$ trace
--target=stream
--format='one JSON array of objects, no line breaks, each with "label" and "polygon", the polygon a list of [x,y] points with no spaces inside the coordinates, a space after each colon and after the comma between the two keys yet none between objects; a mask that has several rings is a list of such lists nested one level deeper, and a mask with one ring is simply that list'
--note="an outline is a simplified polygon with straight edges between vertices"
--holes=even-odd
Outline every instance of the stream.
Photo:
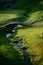
[{"label": "stream", "polygon": [[[21,51],[22,51],[24,58],[24,64],[27,65],[32,65],[30,60],[30,56],[26,50],[28,49],[24,47],[23,49],[23,43],[20,39],[19,41],[10,42],[11,45],[16,45],[20,50]],[[11,33],[7,33],[6,36],[7,39],[9,39],[9,38],[12,34],[16,32],[16,30],[18,27],[18,25],[16,26],[12,29]],[[15,44],[15,42],[16,42],[16,43]]]}]

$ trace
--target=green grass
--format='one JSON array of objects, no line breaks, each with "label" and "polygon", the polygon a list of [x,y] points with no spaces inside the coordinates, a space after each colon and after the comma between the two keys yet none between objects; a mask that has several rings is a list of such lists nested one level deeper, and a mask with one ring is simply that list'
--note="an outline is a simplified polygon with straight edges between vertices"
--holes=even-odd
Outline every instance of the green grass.
[{"label": "green grass", "polygon": [[[16,32],[17,33],[12,35],[12,37],[10,38],[11,41],[17,39],[18,36],[18,39],[22,39],[23,42],[23,46],[25,46],[25,47],[30,47],[27,49],[27,51],[30,54],[30,57],[31,57],[31,61],[33,63],[33,65],[43,65],[43,51],[42,50],[43,49],[43,38],[40,37],[40,34],[43,33],[43,23],[34,26],[34,27],[31,27],[31,28],[25,28],[25,27],[22,27],[22,28],[18,29],[18,31]],[[9,40],[6,39],[5,36],[6,27],[5,30],[4,29],[0,29],[2,31],[0,32],[0,54],[2,54],[0,55],[2,60],[3,59],[4,61],[3,63],[6,64],[7,62],[8,61],[9,64],[11,64],[11,65],[14,64],[14,60],[15,60],[16,65],[18,64],[19,65],[19,63],[18,62],[20,61],[20,65],[22,64],[24,65],[23,63],[23,55],[22,52],[18,51],[19,49],[16,46],[12,46],[9,44],[10,43]],[[11,13],[9,14],[9,13],[0,14],[0,24],[6,23],[7,20],[9,22],[9,20],[12,20],[18,18],[18,17],[22,17],[24,13],[21,12],[21,13],[18,14],[16,13],[13,14],[13,13]],[[37,12],[28,13],[29,14],[29,18],[24,22],[31,23],[38,20],[42,20],[42,16],[43,16],[43,11],[37,11]],[[6,63],[4,63],[5,62],[4,57],[6,59]],[[15,51],[16,53],[14,53]],[[15,58],[17,59],[15,60]],[[8,61],[8,59],[10,60]],[[2,35],[2,34],[4,34]],[[9,29],[8,29],[9,30]],[[17,51],[17,52],[16,51]],[[16,56],[17,55],[17,56]],[[12,61],[12,62],[11,62]],[[11,62],[11,63],[10,63]]]},{"label": "green grass", "polygon": [[[30,57],[31,57],[31,61],[33,63],[33,65],[43,65],[43,38],[40,37],[41,33],[43,33],[43,23],[40,24],[38,24],[30,28],[25,28],[25,27],[18,28],[18,31],[16,32],[17,33],[12,35],[12,37],[10,38],[11,42],[12,40],[16,40],[16,39],[22,39],[23,42],[23,46],[25,46],[25,47],[30,47],[27,49],[27,51],[30,54]],[[1,55],[0,56],[1,56],[1,59],[3,59],[5,61],[4,58],[6,59],[6,63],[8,61],[10,65],[10,62],[11,62],[11,65],[12,65],[14,62],[13,62],[15,60],[16,65],[19,64],[18,62],[20,61],[20,65],[21,65],[21,63],[23,63],[23,55],[21,51],[19,51],[19,49],[15,45],[13,46],[9,44],[10,43],[10,41],[5,38],[5,31],[6,31],[6,27],[4,32],[4,29],[0,29],[1,32],[0,32],[0,53]],[[7,59],[9,59],[9,61]],[[6,64],[4,63],[4,64]],[[3,34],[4,33],[4,34]],[[14,52],[15,52],[15,53]],[[11,61],[12,61],[12,62]],[[24,64],[23,65],[24,65]]]},{"label": "green grass", "polygon": [[27,13],[28,17],[29,16],[26,20],[27,21],[24,20],[26,16],[24,16],[24,13],[27,11],[22,10],[18,10],[18,12],[16,11],[17,12],[10,11],[6,11],[5,13],[5,11],[0,13],[0,24],[9,23],[7,22],[14,21],[24,21],[28,23],[30,23],[34,22],[38,20],[42,20],[43,18],[43,11],[39,11]]},{"label": "green grass", "polygon": [[6,13],[8,14],[0,14],[0,24],[6,23],[6,21],[13,18],[17,18],[19,16],[16,14],[10,14]]},{"label": "green grass", "polygon": [[[28,47],[29,47],[27,50],[27,51],[30,55],[31,59],[31,61],[33,64],[34,65],[43,65],[43,61],[42,63],[43,59],[43,37],[42,39],[40,35],[43,33],[43,25],[42,24],[29,28],[24,28],[18,29],[16,36],[15,37],[13,33],[13,37],[12,35],[11,40],[17,39],[18,36],[18,39],[22,39],[23,43],[23,46]],[[41,25],[42,25],[42,26],[41,27]]]},{"label": "green grass", "polygon": [[[5,38],[5,33],[4,32],[2,31],[0,32],[0,64],[3,65],[3,64],[6,65],[10,65],[8,64],[12,65],[12,64],[16,65],[20,65],[24,64],[23,62],[24,56],[23,58],[23,53],[17,48],[18,47],[14,45],[10,45],[11,42],[7,39]],[[2,33],[4,33],[4,34],[1,34]]]},{"label": "green grass", "polygon": [[43,19],[42,15],[43,17],[43,11],[37,11],[32,13],[31,12],[28,16],[30,17],[26,20],[27,23],[31,23],[39,20],[42,20]]},{"label": "green grass", "polygon": [[25,11],[21,10],[15,10],[17,11],[12,10],[8,10],[7,12],[7,10],[3,11],[0,10],[0,24],[9,23],[7,22],[14,21],[20,21],[25,18],[23,15]]},{"label": "green grass", "polygon": [[[31,59],[31,61],[33,64],[34,65],[43,65],[43,38],[40,37],[41,33],[43,33],[43,23],[39,24],[38,24],[30,28],[29,26],[29,28],[23,27],[19,27],[17,31],[16,30],[16,34],[14,33],[10,39],[12,41],[18,39],[22,39],[23,43],[23,46],[28,47],[29,47],[27,50],[27,51],[30,55]],[[41,1],[37,3],[37,1],[33,2],[35,1],[30,2],[27,0],[25,0],[25,3],[24,0],[20,0],[22,1],[19,1],[15,4],[13,5],[18,9],[16,10],[12,9],[12,11],[9,7],[9,10],[3,10],[5,11],[0,10],[0,24],[2,24],[12,21],[21,21],[21,20],[29,24],[30,23],[40,20],[43,20],[43,1]],[[24,65],[23,62],[23,60],[24,58],[22,53],[15,45],[13,46],[9,44],[11,42],[9,40],[5,38],[6,31],[9,31],[9,27],[8,29],[6,28],[2,29],[1,27],[0,30],[0,57],[3,62],[4,65],[8,65],[8,63],[11,65]],[[25,19],[26,16],[24,16],[25,12],[27,16],[28,14],[28,18]],[[26,12],[27,11],[29,12]],[[10,28],[11,30],[11,27]]]}]

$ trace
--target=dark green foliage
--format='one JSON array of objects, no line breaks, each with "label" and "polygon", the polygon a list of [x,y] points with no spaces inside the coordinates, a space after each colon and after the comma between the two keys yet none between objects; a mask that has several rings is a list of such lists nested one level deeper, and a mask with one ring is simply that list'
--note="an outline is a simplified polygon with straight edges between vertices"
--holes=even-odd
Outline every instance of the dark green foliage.
[{"label": "dark green foliage", "polygon": [[32,6],[37,5],[38,5],[38,3],[42,0],[0,0],[0,8],[3,9],[9,8],[18,9],[18,8],[21,9],[28,9],[30,5],[30,10]]},{"label": "dark green foliage", "polygon": [[[6,32],[8,32],[9,29],[5,28],[0,28],[0,65],[24,65],[23,60],[23,55],[15,45],[10,45],[10,41],[7,39],[5,37]],[[6,30],[6,29],[7,29],[8,30]],[[21,56],[21,54],[22,54],[22,55]]]}]

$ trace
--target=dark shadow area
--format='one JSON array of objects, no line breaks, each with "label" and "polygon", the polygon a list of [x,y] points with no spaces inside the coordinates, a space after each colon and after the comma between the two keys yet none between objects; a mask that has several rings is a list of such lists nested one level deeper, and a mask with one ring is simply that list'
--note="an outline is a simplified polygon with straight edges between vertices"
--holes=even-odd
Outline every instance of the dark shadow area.
[{"label": "dark shadow area", "polygon": [[[9,26],[0,28],[0,46],[3,45],[7,45],[8,44],[9,46],[10,40],[6,38],[6,34],[11,33],[12,34],[11,37],[13,35],[13,31],[12,33],[13,28],[17,25],[13,25],[11,26],[10,24]],[[17,28],[14,34],[15,36],[17,33]]]},{"label": "dark shadow area", "polygon": [[[0,65],[24,65],[24,62],[23,62],[24,60],[23,60],[23,55],[21,56],[21,54],[20,51],[18,51],[18,48],[15,48],[15,45],[14,46],[10,45],[10,40],[6,39],[5,35],[6,35],[6,33],[11,32],[11,30],[9,29],[9,26],[7,28],[0,28]],[[16,31],[15,35],[18,32]],[[12,27],[13,28],[12,26],[10,28]],[[1,48],[3,48],[1,49]],[[2,49],[4,49],[2,50]],[[7,29],[8,28],[8,29]],[[13,47],[14,47],[14,48]],[[5,51],[6,50],[6,51]]]},{"label": "dark shadow area", "polygon": [[16,26],[18,25],[8,25],[8,26],[0,28],[0,34],[3,34],[1,35],[8,33],[10,33],[12,29]]},{"label": "dark shadow area", "polygon": [[15,62],[13,60],[6,57],[2,54],[0,54],[0,65],[7,65],[11,64],[9,65],[15,64]]},{"label": "dark shadow area", "polygon": [[[21,16],[19,17],[14,19],[14,18],[8,20],[8,22],[11,21],[12,22],[16,22],[21,21],[19,22],[24,22],[25,18],[25,16]],[[18,13],[18,15],[19,15],[19,14]]]},{"label": "dark shadow area", "polygon": [[[27,14],[28,13],[31,11],[32,14],[32,10],[36,11],[39,10],[37,11],[41,10],[39,11],[43,10],[43,4],[39,4],[39,2],[43,1],[41,0],[21,0],[23,1],[17,0],[9,0],[3,1],[5,0],[0,0],[0,4],[1,2],[0,7],[0,11],[1,9],[4,10],[9,10],[7,9],[16,10],[25,10]],[[38,9],[34,9],[37,7],[40,7]]]},{"label": "dark shadow area", "polygon": [[[2,53],[0,53],[0,65],[22,65],[23,64],[24,65],[23,60],[19,53],[16,49],[12,49],[11,51],[10,49],[6,52],[6,55],[5,55]],[[11,56],[12,53],[13,57],[12,60],[10,56],[8,58],[7,56],[9,55],[7,55],[9,52]]]}]

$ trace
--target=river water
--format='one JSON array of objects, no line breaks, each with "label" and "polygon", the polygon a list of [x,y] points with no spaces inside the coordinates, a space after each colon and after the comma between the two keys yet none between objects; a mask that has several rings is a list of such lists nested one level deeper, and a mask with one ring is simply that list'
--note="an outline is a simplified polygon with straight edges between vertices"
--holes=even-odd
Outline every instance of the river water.
[{"label": "river water", "polygon": [[[26,50],[28,49],[25,49],[27,48],[23,49],[23,44],[21,40],[20,40],[16,43],[10,42],[11,45],[16,45],[22,52],[24,56],[24,64],[27,65],[32,65],[30,61],[30,56]],[[17,26],[12,29],[11,33],[8,33],[6,34],[6,38],[9,39],[9,38],[12,34],[13,33],[15,33],[17,28],[19,27]]]}]

